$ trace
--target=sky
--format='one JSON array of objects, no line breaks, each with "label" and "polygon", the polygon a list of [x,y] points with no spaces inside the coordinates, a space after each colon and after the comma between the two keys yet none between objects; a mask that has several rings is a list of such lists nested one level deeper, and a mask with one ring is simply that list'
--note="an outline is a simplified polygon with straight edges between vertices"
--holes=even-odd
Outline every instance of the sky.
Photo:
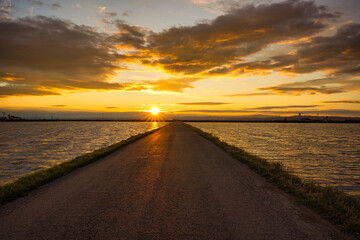
[{"label": "sky", "polygon": [[101,116],[95,114],[115,114],[120,117],[148,111],[154,107],[160,108],[162,115],[237,116],[261,115],[290,116],[300,113],[307,115],[360,117],[360,0],[316,0],[312,1],[292,0],[283,1],[271,0],[119,0],[0,0],[0,111],[25,117],[74,116]]}]

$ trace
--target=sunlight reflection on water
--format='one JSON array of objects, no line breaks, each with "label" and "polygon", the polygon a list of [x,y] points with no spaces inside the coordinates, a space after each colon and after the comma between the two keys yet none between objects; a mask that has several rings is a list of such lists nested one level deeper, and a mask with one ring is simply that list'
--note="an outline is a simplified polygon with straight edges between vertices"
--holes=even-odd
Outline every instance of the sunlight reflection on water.
[{"label": "sunlight reflection on water", "polygon": [[94,150],[105,147],[134,135],[163,126],[164,122],[70,122],[0,122],[0,185],[40,169],[47,168]]},{"label": "sunlight reflection on water", "polygon": [[190,124],[203,130],[212,133],[228,143],[235,145],[251,153],[259,156],[271,161],[280,161],[287,167],[300,176],[307,179],[311,179],[322,184],[335,186],[353,195],[360,197],[360,124],[311,123],[206,123],[190,123]]}]

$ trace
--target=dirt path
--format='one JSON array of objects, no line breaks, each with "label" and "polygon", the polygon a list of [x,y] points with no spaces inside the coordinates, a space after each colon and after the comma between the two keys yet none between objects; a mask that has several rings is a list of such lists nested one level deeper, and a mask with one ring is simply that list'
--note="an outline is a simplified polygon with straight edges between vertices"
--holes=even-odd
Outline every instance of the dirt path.
[{"label": "dirt path", "polygon": [[111,155],[42,187],[25,197],[0,207],[0,239],[346,239],[346,237],[333,226],[309,210],[296,203],[290,198],[214,145],[181,124],[177,123],[166,127],[119,150]]}]

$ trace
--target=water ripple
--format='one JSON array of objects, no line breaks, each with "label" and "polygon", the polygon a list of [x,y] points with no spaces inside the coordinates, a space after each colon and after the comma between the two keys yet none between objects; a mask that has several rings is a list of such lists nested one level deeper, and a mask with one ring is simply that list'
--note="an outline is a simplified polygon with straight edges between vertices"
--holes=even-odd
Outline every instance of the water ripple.
[{"label": "water ripple", "polygon": [[262,157],[270,161],[280,161],[289,169],[304,178],[313,180],[325,185],[331,185],[339,188],[355,196],[360,197],[360,124],[309,123],[304,124],[298,123],[190,123],[193,125],[205,131],[212,133],[228,143],[232,144],[244,149],[249,152]]},{"label": "water ripple", "polygon": [[47,168],[94,150],[105,147],[134,135],[163,126],[165,123],[135,122],[0,122],[0,185],[30,173],[42,169]]}]

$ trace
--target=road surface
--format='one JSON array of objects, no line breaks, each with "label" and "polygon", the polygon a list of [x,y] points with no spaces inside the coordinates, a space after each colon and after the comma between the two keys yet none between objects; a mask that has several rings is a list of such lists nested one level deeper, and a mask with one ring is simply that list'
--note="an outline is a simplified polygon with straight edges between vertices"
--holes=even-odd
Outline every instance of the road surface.
[{"label": "road surface", "polygon": [[295,202],[292,198],[280,191],[217,147],[180,123],[175,123],[139,140],[92,164],[79,169],[32,192],[27,196],[0,207],[0,239],[218,239],[348,239],[332,225],[311,211]]}]

